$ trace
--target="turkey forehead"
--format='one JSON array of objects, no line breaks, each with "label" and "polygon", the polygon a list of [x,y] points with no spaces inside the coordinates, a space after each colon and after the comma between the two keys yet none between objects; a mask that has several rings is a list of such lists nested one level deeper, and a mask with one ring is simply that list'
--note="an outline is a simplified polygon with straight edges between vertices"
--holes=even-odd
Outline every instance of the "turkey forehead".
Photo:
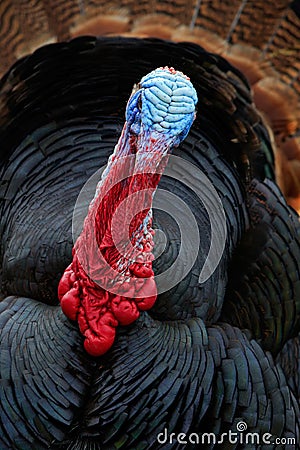
[{"label": "turkey forehead", "polygon": [[136,112],[135,123],[139,125],[135,130],[139,133],[141,124],[145,130],[153,130],[168,135],[172,138],[178,138],[177,145],[183,140],[190,128],[195,117],[195,107],[197,103],[197,93],[188,77],[172,68],[165,67],[157,69],[144,76],[129,101],[127,109],[128,119],[133,109]]}]

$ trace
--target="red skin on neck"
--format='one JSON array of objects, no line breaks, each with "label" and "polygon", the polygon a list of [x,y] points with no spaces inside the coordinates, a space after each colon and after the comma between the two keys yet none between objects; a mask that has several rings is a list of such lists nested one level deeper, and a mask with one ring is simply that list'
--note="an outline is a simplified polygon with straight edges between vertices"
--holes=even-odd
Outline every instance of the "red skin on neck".
[{"label": "red skin on neck", "polygon": [[[62,309],[68,318],[78,321],[80,331],[85,336],[84,345],[87,352],[94,356],[100,356],[109,350],[114,341],[117,325],[129,325],[139,317],[140,311],[150,309],[158,296],[152,267],[153,231],[151,227],[152,220],[149,214],[152,203],[152,197],[160,179],[162,171],[158,166],[165,165],[166,161],[161,164],[162,153],[156,150],[159,146],[155,140],[151,140],[154,150],[151,158],[144,157],[147,152],[150,156],[148,145],[142,152],[141,158],[132,157],[124,161],[118,157],[118,153],[124,155],[122,144],[126,130],[126,123],[121,138],[109,165],[109,171],[102,181],[97,195],[91,205],[81,233],[73,248],[73,260],[64,273],[59,285],[58,294]],[[130,135],[125,156],[136,154],[138,146],[137,137]],[[124,240],[124,230],[127,224],[127,232]],[[126,208],[117,209],[122,206],[126,201]],[[130,175],[123,179],[123,173]]]}]

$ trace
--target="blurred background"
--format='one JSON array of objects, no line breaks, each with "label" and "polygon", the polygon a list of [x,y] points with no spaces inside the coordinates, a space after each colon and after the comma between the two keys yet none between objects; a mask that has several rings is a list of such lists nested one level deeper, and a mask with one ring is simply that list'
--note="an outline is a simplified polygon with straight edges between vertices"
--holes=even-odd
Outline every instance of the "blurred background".
[{"label": "blurred background", "polygon": [[277,180],[290,204],[300,212],[300,101],[300,0],[291,1],[283,0],[274,1],[265,0],[111,0],[0,0],[0,75],[4,74],[15,61],[43,45],[71,39],[81,35],[120,35],[142,37],[156,37],[176,41],[189,41],[197,43],[209,51],[221,54],[244,73],[252,86],[254,101],[263,116],[272,136],[277,163]]}]

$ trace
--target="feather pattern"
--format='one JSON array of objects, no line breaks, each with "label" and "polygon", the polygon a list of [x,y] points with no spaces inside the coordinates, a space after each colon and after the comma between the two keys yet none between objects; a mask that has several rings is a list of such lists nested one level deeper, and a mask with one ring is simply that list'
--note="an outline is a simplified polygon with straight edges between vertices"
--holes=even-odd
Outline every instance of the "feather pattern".
[{"label": "feather pattern", "polygon": [[[143,2],[123,1],[27,1],[20,8],[11,0],[3,0],[0,7],[1,63],[3,72],[21,56],[46,43],[59,41],[18,60],[0,81],[0,208],[1,214],[0,391],[0,449],[142,449],[159,448],[157,437],[165,428],[176,434],[215,432],[218,436],[236,428],[239,421],[245,421],[250,431],[299,440],[299,219],[275,184],[277,180],[291,204],[297,205],[297,177],[299,118],[298,1],[266,2],[202,0],[189,5],[180,0]],[[84,353],[82,338],[76,325],[65,317],[58,306],[57,287],[60,277],[72,258],[72,216],[77,197],[83,185],[99,167],[105,164],[121,133],[125,109],[133,84],[155,68],[168,65],[182,71],[190,77],[198,96],[198,114],[189,134],[173,154],[195,165],[213,185],[222,202],[228,231],[222,258],[213,275],[203,284],[198,283],[199,273],[209,249],[211,234],[207,211],[191,190],[163,175],[159,186],[177,195],[191,208],[199,229],[201,248],[191,272],[174,287],[159,295],[155,306],[128,327],[121,327],[111,350],[101,358],[93,358]],[[158,212],[152,221],[166,236],[165,252],[154,263],[154,271],[164,270],[179,253],[180,232],[171,217]],[[206,186],[191,174],[185,174],[205,192]],[[110,35],[102,38],[84,37],[63,41],[83,34]],[[174,440],[163,447],[176,450],[183,446]],[[81,204],[78,212],[85,214],[88,206]],[[208,53],[197,44],[222,55]],[[269,89],[276,79],[276,93]],[[228,442],[219,446],[228,449]]]},{"label": "feather pattern", "polygon": [[[249,329],[264,348],[275,354],[282,349],[284,342],[299,332],[299,306],[298,302],[300,285],[299,262],[300,255],[299,218],[286,204],[278,188],[268,180],[263,183],[255,181],[249,191],[250,226],[236,250],[236,257],[233,256],[230,281],[227,288],[225,305],[222,312],[223,318],[230,323],[239,324],[240,327]],[[259,276],[260,272],[264,276]]]}]

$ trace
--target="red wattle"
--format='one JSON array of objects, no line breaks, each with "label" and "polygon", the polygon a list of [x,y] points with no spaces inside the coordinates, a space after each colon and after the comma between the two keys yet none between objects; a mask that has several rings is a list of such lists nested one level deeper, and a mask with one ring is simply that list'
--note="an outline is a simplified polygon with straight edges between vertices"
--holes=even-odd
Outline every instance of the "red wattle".
[{"label": "red wattle", "polygon": [[128,267],[133,276],[134,275],[139,278],[147,278],[154,275],[151,265],[152,264],[145,264],[135,263]]},{"label": "red wattle", "polygon": [[[93,356],[100,356],[107,352],[114,343],[117,325],[126,326],[138,319],[140,312],[151,308],[157,297],[157,292],[152,265],[154,257],[152,253],[154,243],[153,238],[154,231],[151,227],[152,221],[150,211],[153,195],[162,173],[155,173],[155,168],[161,160],[161,155],[158,150],[151,158],[138,158],[120,163],[117,156],[111,157],[109,175],[101,180],[98,195],[92,202],[81,233],[74,246],[72,262],[63,275],[58,288],[58,294],[63,312],[72,320],[77,320],[80,331],[84,337],[84,349]],[[138,151],[137,136],[130,136],[128,154],[132,155]],[[126,202],[126,209],[118,209],[122,202]],[[159,145],[158,140],[153,140],[152,145]],[[126,142],[124,130],[121,137]],[[124,179],[124,173],[130,174]],[[127,229],[127,237],[123,234]],[[119,151],[117,146],[115,152]],[[128,234],[130,239],[128,244]]]},{"label": "red wattle", "polygon": [[58,297],[60,301],[64,295],[69,291],[72,286],[71,276],[72,272],[71,265],[69,265],[65,271],[60,281],[58,288]]},{"label": "red wattle", "polygon": [[140,290],[138,292],[138,297],[136,298],[137,306],[140,310],[147,310],[151,308],[154,304],[157,298],[157,289],[156,284],[153,277],[145,279],[144,283]]},{"label": "red wattle", "polygon": [[147,297],[139,300],[138,298],[137,302],[138,308],[142,311],[144,311],[148,310],[153,307],[157,298],[157,296],[153,296],[151,297]]},{"label": "red wattle", "polygon": [[78,313],[80,302],[78,288],[74,287],[75,288],[72,288],[62,297],[60,301],[62,310],[66,316],[70,318],[72,320],[76,320]]},{"label": "red wattle", "polygon": [[99,335],[95,335],[88,331],[85,335],[84,346],[85,350],[92,356],[98,357],[106,353],[110,349],[113,344],[115,337],[116,331],[114,327],[107,327],[107,329],[103,330],[100,336]]},{"label": "red wattle", "polygon": [[139,316],[139,312],[136,304],[134,300],[128,300],[127,298],[121,297],[117,295],[111,302],[111,309],[114,316],[119,322],[119,324],[124,326],[133,323]]}]

